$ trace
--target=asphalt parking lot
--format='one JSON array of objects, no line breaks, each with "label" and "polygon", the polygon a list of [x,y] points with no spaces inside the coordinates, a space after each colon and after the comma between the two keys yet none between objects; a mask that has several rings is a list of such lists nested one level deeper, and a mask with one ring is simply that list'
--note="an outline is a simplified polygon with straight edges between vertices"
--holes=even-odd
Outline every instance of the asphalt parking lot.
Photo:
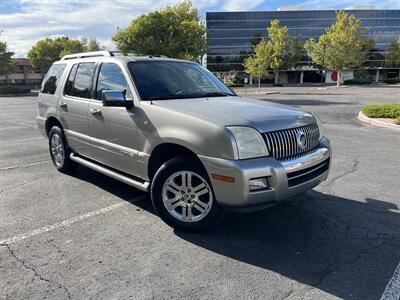
[{"label": "asphalt parking lot", "polygon": [[[36,129],[35,118],[37,109],[35,97],[0,98],[0,242],[0,299],[64,299],[68,298],[159,299],[183,298],[200,299],[335,299],[379,299],[400,261],[400,133],[390,130],[361,124],[355,117],[364,104],[378,102],[400,102],[400,87],[387,87],[377,88],[346,87],[342,88],[273,88],[280,94],[254,95],[250,96],[295,106],[319,115],[333,147],[333,163],[329,179],[314,190],[287,203],[264,211],[248,214],[228,213],[218,227],[200,234],[191,234],[175,231],[163,223],[154,213],[146,195],[124,184],[83,167],[73,177],[58,173],[50,162],[46,141]],[[238,93],[249,93],[249,90],[239,89]]]}]

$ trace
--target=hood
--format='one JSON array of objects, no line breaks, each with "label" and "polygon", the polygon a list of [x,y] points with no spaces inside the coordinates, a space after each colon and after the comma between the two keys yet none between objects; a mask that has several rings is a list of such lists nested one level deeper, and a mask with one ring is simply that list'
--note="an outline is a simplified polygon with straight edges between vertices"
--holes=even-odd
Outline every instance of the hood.
[{"label": "hood", "polygon": [[226,97],[194,98],[189,99],[161,100],[153,101],[153,105],[157,106],[187,115],[202,119],[221,126],[247,126],[255,128],[261,132],[273,131],[283,129],[298,127],[316,122],[314,117],[309,113],[303,112],[289,106],[277,104],[269,101],[257,100],[235,96],[228,96]]}]

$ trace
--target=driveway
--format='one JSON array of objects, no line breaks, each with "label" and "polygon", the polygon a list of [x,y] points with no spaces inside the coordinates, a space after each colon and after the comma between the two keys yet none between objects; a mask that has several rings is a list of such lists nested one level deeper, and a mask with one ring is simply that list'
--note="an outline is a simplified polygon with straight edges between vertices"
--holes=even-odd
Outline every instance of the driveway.
[{"label": "driveway", "polygon": [[145,299],[153,298],[230,299],[240,298],[265,299],[379,299],[400,261],[400,134],[394,131],[363,125],[355,117],[365,103],[400,101],[400,87],[364,88],[307,88],[269,88],[280,94],[250,95],[249,90],[237,89],[240,94],[295,106],[318,114],[333,145],[333,164],[328,180],[315,189],[285,204],[260,212],[248,214],[227,213],[220,225],[212,230],[199,234],[191,234],[174,231],[163,223],[154,213],[146,195],[126,185],[83,167],[73,176],[59,174],[50,163],[46,140],[35,130],[36,101],[35,97],[0,98],[0,242],[0,299],[20,299],[25,298],[46,299],[88,298]]}]

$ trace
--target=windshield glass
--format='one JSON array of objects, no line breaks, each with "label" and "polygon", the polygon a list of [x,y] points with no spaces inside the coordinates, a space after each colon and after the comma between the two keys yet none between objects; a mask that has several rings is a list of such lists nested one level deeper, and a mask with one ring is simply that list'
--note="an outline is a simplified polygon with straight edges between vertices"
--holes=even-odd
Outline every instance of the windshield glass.
[{"label": "windshield glass", "polygon": [[186,62],[166,61],[135,61],[128,64],[129,70],[133,78],[138,91],[142,100],[152,100],[175,99],[206,97],[235,96],[235,94],[210,72],[206,69],[198,64]]}]

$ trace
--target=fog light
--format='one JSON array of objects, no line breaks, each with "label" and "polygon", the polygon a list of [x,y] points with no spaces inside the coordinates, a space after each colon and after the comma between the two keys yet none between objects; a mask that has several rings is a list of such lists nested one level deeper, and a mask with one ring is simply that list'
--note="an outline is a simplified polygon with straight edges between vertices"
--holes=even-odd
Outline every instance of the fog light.
[{"label": "fog light", "polygon": [[258,178],[250,179],[249,182],[249,189],[251,192],[259,190],[267,189],[268,187],[267,178],[263,177],[265,178]]}]

